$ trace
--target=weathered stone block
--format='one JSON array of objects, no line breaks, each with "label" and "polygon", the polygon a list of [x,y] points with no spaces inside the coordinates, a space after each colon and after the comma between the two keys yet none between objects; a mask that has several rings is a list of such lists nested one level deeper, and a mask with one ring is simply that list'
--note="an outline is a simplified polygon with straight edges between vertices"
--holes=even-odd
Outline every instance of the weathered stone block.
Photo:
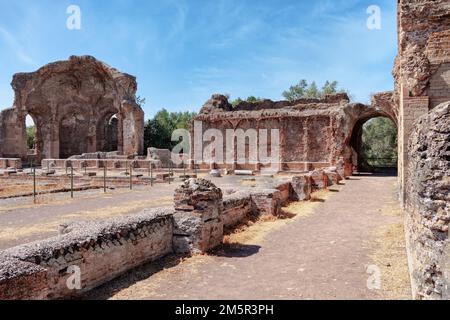
[{"label": "weathered stone block", "polygon": [[174,251],[178,253],[200,253],[205,252],[221,244],[223,239],[223,223],[222,216],[223,208],[222,191],[209,181],[202,179],[189,179],[184,182],[175,192],[174,200],[176,213],[174,215]]},{"label": "weathered stone block", "polygon": [[224,225],[224,228],[230,228],[235,226],[239,224],[245,220],[252,212],[252,205],[251,196],[250,192],[240,191],[224,197],[223,204],[223,212],[222,216]]},{"label": "weathered stone block", "polygon": [[302,201],[309,200],[311,199],[312,185],[312,180],[310,176],[306,175],[301,175],[303,176],[296,176],[292,178],[292,191],[291,196],[292,200],[297,201]]},{"label": "weathered stone block", "polygon": [[312,191],[318,190],[325,189],[328,187],[328,178],[324,171],[322,170],[317,170],[310,172],[306,175],[308,175],[311,177],[312,185]]},{"label": "weathered stone block", "polygon": [[210,176],[213,177],[221,177],[221,173],[220,170],[216,169],[214,169],[210,171]]},{"label": "weathered stone block", "polygon": [[335,185],[337,185],[342,179],[340,175],[337,171],[337,168],[333,167],[329,168],[325,168],[324,172],[328,179],[328,186]]},{"label": "weathered stone block", "polygon": [[276,216],[281,208],[281,191],[274,189],[263,189],[259,190],[255,190],[251,195],[252,203],[252,210],[254,214],[263,216],[268,215]]}]

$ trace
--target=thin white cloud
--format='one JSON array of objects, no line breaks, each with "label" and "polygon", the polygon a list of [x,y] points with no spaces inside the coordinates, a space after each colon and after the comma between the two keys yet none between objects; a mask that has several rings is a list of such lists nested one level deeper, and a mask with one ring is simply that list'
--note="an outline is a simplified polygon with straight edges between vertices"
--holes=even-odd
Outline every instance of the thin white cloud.
[{"label": "thin white cloud", "polygon": [[0,36],[4,41],[9,48],[11,49],[18,58],[20,60],[25,63],[34,66],[38,65],[36,63],[23,48],[21,45],[12,34],[5,29],[1,27],[0,28]]}]

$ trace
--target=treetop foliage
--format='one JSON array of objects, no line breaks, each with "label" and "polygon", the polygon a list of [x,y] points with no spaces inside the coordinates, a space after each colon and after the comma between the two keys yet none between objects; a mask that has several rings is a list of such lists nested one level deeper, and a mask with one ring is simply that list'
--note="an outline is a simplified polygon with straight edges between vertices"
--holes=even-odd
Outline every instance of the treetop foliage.
[{"label": "treetop foliage", "polygon": [[363,157],[367,162],[374,166],[383,166],[383,164],[393,164],[395,165],[397,157],[397,129],[394,123],[389,118],[379,117],[370,120],[363,126],[362,145],[362,151]]},{"label": "treetop foliage", "polygon": [[165,109],[162,109],[151,119],[146,122],[144,130],[144,143],[145,149],[152,147],[163,149],[171,149],[178,143],[171,141],[173,131],[177,129],[188,129],[191,122],[196,113],[194,112],[169,112]]},{"label": "treetop foliage", "polygon": [[289,101],[294,101],[303,98],[322,98],[328,94],[332,94],[346,92],[346,91],[341,89],[337,89],[338,83],[337,81],[329,81],[327,80],[320,90],[315,81],[308,84],[307,80],[303,79],[296,85],[290,87],[289,90],[283,92],[283,97]]}]

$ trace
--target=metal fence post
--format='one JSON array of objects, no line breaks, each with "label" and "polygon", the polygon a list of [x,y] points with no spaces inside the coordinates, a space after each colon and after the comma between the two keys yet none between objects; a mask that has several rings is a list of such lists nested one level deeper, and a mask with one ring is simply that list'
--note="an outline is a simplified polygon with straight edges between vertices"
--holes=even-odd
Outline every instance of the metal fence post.
[{"label": "metal fence post", "polygon": [[33,164],[33,162],[31,162],[31,167],[32,165],[31,169],[33,174],[33,201],[35,205],[36,202],[36,170]]},{"label": "metal fence post", "polygon": [[171,176],[172,172],[171,174],[172,167],[172,163],[169,159],[169,172],[168,183],[171,184]]},{"label": "metal fence post", "polygon": [[150,173],[151,187],[153,187],[153,165],[150,161]]},{"label": "metal fence post", "polygon": [[103,179],[103,183],[104,193],[106,193],[106,181],[107,169],[107,165],[108,164],[104,163],[104,170]]},{"label": "metal fence post", "polygon": [[134,189],[133,188],[132,182],[133,184],[132,177],[132,163],[130,163],[130,190]]},{"label": "metal fence post", "polygon": [[74,178],[73,169],[73,165],[71,165],[71,198],[75,197],[74,196],[73,192],[74,186]]}]

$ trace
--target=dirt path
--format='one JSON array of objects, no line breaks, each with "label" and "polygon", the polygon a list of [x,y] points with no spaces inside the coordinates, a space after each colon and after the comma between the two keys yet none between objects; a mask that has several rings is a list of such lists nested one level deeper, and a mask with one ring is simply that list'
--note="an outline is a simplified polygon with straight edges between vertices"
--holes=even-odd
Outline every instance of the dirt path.
[{"label": "dirt path", "polygon": [[[139,299],[370,299],[380,297],[380,291],[368,290],[367,285],[367,267],[375,262],[371,257],[379,248],[379,229],[399,225],[401,219],[399,215],[382,213],[387,209],[396,206],[395,197],[395,177],[358,176],[347,181],[345,186],[340,186],[331,191],[325,201],[315,203],[308,214],[280,222],[265,222],[263,227],[245,231],[252,233],[238,246],[227,247],[212,254],[190,258],[178,263],[175,258],[168,258],[162,264],[154,263],[136,270],[92,292],[88,298]],[[407,263],[401,243],[397,253],[385,256],[399,261],[380,262],[389,266],[397,264],[402,266],[402,277],[406,279],[403,266]],[[403,294],[394,298],[408,298],[407,279],[406,283],[402,283]],[[390,283],[382,283],[383,288],[389,287]]]}]

